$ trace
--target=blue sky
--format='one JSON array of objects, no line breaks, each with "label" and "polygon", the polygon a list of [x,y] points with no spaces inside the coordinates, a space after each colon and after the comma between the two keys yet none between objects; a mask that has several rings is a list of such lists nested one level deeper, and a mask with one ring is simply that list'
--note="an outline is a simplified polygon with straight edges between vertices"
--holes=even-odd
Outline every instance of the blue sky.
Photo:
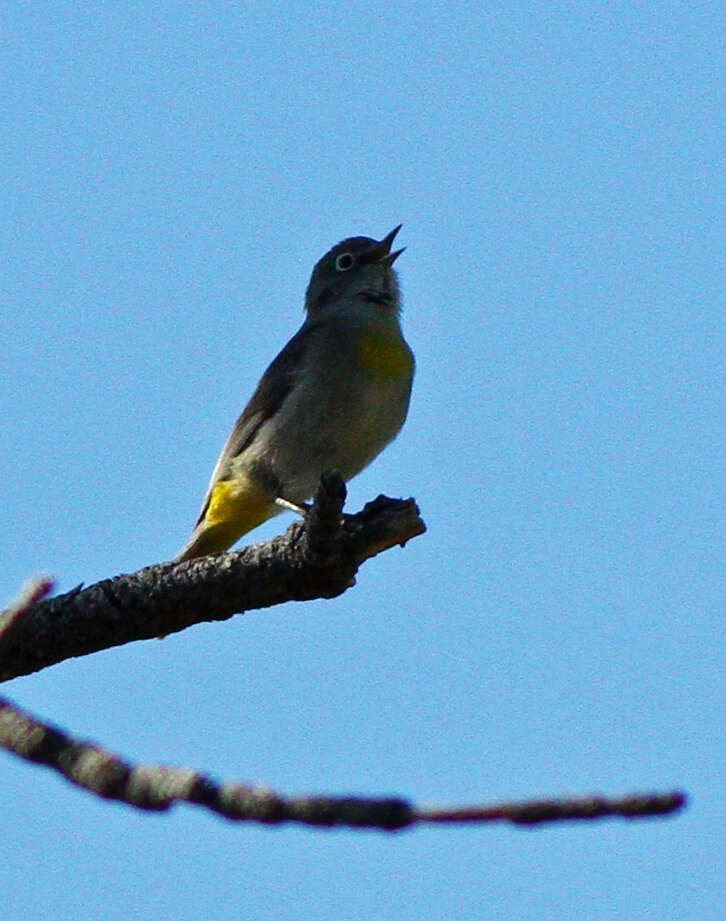
[{"label": "blue sky", "polygon": [[[185,807],[160,818],[96,801],[41,770],[0,755],[5,841],[3,919],[317,919],[569,919],[723,918],[724,608],[724,303],[723,20],[714,4],[677,3],[325,4],[27,4],[10,1],[2,13],[0,320],[4,359],[0,453],[6,514],[0,588],[6,602],[35,571],[52,573],[62,590],[172,557],[188,536],[217,453],[263,369],[300,323],[303,294],[313,263],[336,241],[351,235],[382,236],[399,222],[405,331],[419,361],[410,416],[399,439],[349,487],[352,510],[380,493],[418,498],[428,534],[367,564],[352,591],[333,601],[290,605],[63,664],[5,687],[20,705],[130,758],[196,767],[222,778],[264,782],[285,793],[398,793],[424,803],[684,787],[693,803],[678,820],[518,830],[505,828],[429,829],[398,835],[238,827]],[[269,537],[287,526],[283,515],[254,534]]]}]

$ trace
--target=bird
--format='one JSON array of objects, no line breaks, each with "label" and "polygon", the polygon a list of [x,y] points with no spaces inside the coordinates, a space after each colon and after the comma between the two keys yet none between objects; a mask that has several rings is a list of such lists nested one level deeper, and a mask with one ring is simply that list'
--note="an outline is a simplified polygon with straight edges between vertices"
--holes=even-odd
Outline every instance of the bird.
[{"label": "bird", "polygon": [[305,514],[305,501],[310,498],[323,472],[336,468],[346,482],[363,470],[399,433],[407,416],[415,368],[415,358],[403,335],[400,319],[402,305],[397,275],[392,265],[405,249],[391,250],[400,224],[380,240],[360,235],[337,242],[314,266],[305,296],[305,318],[301,327],[270,364],[237,421],[214,468],[197,523],[188,541],[175,558],[176,563],[223,552],[248,532],[286,508]]}]

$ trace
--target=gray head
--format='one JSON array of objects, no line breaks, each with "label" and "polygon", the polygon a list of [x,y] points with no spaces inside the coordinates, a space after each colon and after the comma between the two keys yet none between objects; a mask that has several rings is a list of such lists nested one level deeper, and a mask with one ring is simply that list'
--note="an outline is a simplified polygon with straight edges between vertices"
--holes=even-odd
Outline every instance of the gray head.
[{"label": "gray head", "polygon": [[359,299],[388,312],[398,312],[399,306],[397,277],[392,265],[403,249],[391,252],[392,243],[402,225],[398,226],[380,241],[365,237],[353,237],[342,241],[332,248],[315,266],[306,292],[305,307],[309,315],[314,316],[335,309],[335,305],[342,299],[349,301]]}]

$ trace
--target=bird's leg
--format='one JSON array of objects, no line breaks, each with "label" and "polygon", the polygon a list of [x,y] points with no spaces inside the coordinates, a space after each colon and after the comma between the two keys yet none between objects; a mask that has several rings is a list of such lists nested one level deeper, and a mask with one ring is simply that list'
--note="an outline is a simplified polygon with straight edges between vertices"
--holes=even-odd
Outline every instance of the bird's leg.
[{"label": "bird's leg", "polygon": [[311,506],[307,504],[296,504],[282,497],[278,496],[274,500],[275,504],[282,508],[293,512],[299,515],[304,519],[307,515]]}]

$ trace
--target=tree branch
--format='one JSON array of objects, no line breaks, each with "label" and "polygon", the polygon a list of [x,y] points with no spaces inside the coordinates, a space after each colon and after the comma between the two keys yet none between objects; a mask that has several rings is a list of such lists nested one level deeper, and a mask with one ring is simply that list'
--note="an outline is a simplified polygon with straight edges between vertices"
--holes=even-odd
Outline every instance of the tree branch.
[{"label": "tree branch", "polygon": [[237,551],[180,563],[162,563],[45,600],[31,597],[31,603],[17,604],[0,616],[0,681],[28,674],[74,656],[81,656],[117,645],[176,632],[196,623],[229,619],[232,615],[289,601],[336,597],[354,584],[356,571],[366,559],[425,532],[425,527],[414,500],[396,500],[380,496],[354,516],[341,516],[346,493],[341,476],[332,470],[321,478],[312,507],[304,522],[294,522],[282,536]]},{"label": "tree branch", "polygon": [[[224,619],[240,610],[271,605],[283,600],[334,596],[348,588],[360,563],[396,543],[402,543],[426,530],[414,503],[380,497],[353,518],[340,518],[346,489],[337,474],[324,475],[304,525],[294,523],[282,537],[235,553],[178,564],[162,564],[43,602],[53,583],[44,577],[26,585],[17,602],[0,617],[0,659],[3,678],[26,674],[73,655],[181,629],[198,621]],[[315,826],[367,827],[390,831],[418,825],[505,821],[518,825],[613,816],[633,818],[674,814],[687,804],[682,792],[635,794],[620,798],[591,796],[440,808],[419,808],[404,799],[318,796],[284,797],[264,787],[238,783],[220,784],[202,772],[156,765],[132,765],[116,755],[43,722],[0,698],[0,746],[24,759],[50,767],[72,783],[103,798],[117,800],[141,810],[166,811],[180,801],[201,806],[229,819],[270,824],[294,822]]]},{"label": "tree branch", "polygon": [[104,798],[123,802],[140,810],[165,811],[180,801],[200,806],[232,820],[274,824],[293,822],[314,826],[365,827],[391,831],[428,823],[479,823],[501,821],[528,826],[562,820],[591,820],[608,816],[631,818],[669,815],[679,811],[687,804],[685,795],[679,792],[636,794],[618,798],[591,796],[433,809],[417,808],[404,799],[318,796],[284,797],[266,788],[240,783],[218,783],[205,774],[191,770],[154,765],[134,766],[94,744],[74,738],[58,728],[43,723],[0,697],[0,746],[29,761],[48,766],[76,785]]}]

